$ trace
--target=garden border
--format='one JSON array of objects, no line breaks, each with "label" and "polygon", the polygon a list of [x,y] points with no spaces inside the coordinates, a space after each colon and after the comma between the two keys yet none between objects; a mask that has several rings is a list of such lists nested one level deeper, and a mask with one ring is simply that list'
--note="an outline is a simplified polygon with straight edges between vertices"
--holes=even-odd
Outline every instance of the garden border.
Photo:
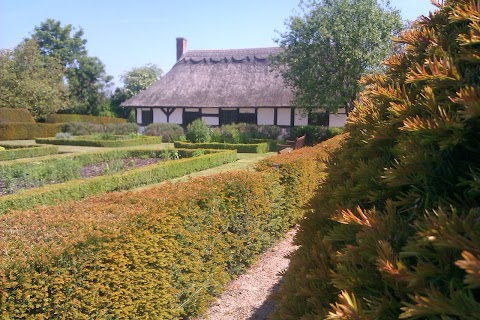
[{"label": "garden border", "polygon": [[78,146],[105,147],[124,147],[142,145],[154,144],[161,143],[161,137],[147,136],[143,136],[139,138],[135,138],[120,140],[105,140],[85,139],[86,136],[77,136],[71,139],[44,138],[36,139],[36,143],[43,144],[65,145]]},{"label": "garden border", "polygon": [[215,142],[209,143],[193,143],[181,141],[175,141],[174,144],[175,148],[196,149],[216,149],[231,150],[235,150],[239,153],[267,153],[269,150],[269,144],[265,142],[259,143],[249,144],[245,144],[219,143]]},{"label": "garden border", "polygon": [[[224,164],[236,161],[237,156],[237,152],[233,150],[223,151],[218,151],[210,150],[212,153],[196,157],[162,162],[115,174],[84,179],[68,181],[63,183],[48,185],[36,188],[21,191],[15,194],[0,197],[0,214],[12,210],[23,210],[32,208],[38,205],[46,205],[71,200],[77,200],[90,195],[94,195],[107,192],[126,190],[137,187],[161,182],[165,180],[178,177]],[[180,152],[191,152],[188,150],[177,150]]]},{"label": "garden border", "polygon": [[0,145],[4,147],[9,147],[5,150],[0,152],[0,161],[7,161],[26,158],[33,158],[43,156],[52,155],[58,153],[58,147],[54,146],[26,146],[28,147],[17,145]]}]

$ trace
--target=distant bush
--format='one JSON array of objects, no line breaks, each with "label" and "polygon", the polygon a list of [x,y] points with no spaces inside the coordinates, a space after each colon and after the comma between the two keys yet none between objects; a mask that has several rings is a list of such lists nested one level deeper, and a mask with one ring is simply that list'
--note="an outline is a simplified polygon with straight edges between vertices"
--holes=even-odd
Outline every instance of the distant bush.
[{"label": "distant bush", "polygon": [[185,133],[183,129],[180,125],[171,123],[153,123],[148,125],[145,129],[144,134],[148,136],[161,136],[163,142],[172,142],[180,139]]},{"label": "distant bush", "polygon": [[104,117],[87,115],[71,114],[52,114],[47,117],[46,122],[49,123],[56,123],[79,122],[86,122],[96,124],[112,124],[125,123],[128,121],[122,118]]},{"label": "distant bush", "polygon": [[91,135],[94,134],[107,133],[117,135],[126,135],[138,132],[138,125],[134,123],[124,123],[112,124],[114,123],[104,125],[100,124],[96,124],[85,122],[71,122],[67,123],[61,124],[61,132],[67,132],[75,136]]},{"label": "distant bush", "polygon": [[189,142],[196,143],[205,143],[210,141],[211,139],[210,134],[210,130],[208,126],[203,120],[199,119],[197,119],[187,126],[187,128],[186,137]]}]

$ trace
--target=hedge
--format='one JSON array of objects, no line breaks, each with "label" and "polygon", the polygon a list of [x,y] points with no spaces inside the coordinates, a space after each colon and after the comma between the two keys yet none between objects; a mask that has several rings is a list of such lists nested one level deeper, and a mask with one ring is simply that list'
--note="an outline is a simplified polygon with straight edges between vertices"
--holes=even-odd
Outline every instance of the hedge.
[{"label": "hedge", "polygon": [[127,119],[120,118],[106,117],[86,115],[72,114],[52,114],[47,117],[46,122],[49,123],[56,123],[79,122],[87,122],[95,124],[111,124],[126,123]]},{"label": "hedge", "polygon": [[150,137],[144,136],[133,138],[128,138],[128,136],[116,136],[119,137],[123,137],[123,139],[115,140],[107,140],[95,139],[94,136],[77,136],[71,139],[66,139],[46,138],[36,139],[36,143],[45,144],[64,145],[81,146],[104,147],[123,147],[141,145],[154,144],[161,143],[161,137]]},{"label": "hedge", "polygon": [[11,122],[17,123],[21,122],[26,123],[35,123],[35,121],[33,117],[28,110],[29,109],[23,108],[0,108],[0,124],[7,123],[13,123]]},{"label": "hedge", "polygon": [[[288,208],[295,197],[289,194],[288,181],[279,168],[306,156],[295,151],[288,157],[270,159],[271,166],[265,163],[255,171],[240,171],[191,180],[183,183],[167,184],[138,192],[115,193],[54,206],[36,208],[32,211],[10,213],[0,216],[0,223],[5,231],[0,238],[0,247],[10,249],[0,251],[0,314],[7,318],[126,318],[177,319],[202,314],[212,297],[221,291],[227,281],[256,260],[256,256],[268,247],[290,227],[293,218]],[[309,151],[317,155],[309,159],[314,162],[327,157],[325,150],[320,147]],[[318,185],[310,183],[307,190],[314,190]],[[321,166],[298,166],[310,170]]]},{"label": "hedge", "polygon": [[175,141],[173,145],[177,148],[196,149],[220,149],[237,150],[238,153],[264,153],[268,152],[269,148],[268,143],[262,142],[264,143],[248,144],[240,144],[218,143],[215,142],[211,143],[193,143],[181,141]]},{"label": "hedge", "polygon": [[[15,194],[7,195],[0,197],[0,213],[4,213],[10,210],[24,210],[39,205],[52,204],[73,199],[77,200],[87,196],[102,193],[121,190],[126,190],[145,185],[157,183],[166,180],[221,165],[227,163],[236,161],[236,151],[224,151],[207,154],[197,157],[162,162],[115,174],[59,183],[21,191]],[[179,150],[180,155],[184,157],[191,153],[187,150]],[[132,154],[134,152],[140,153],[142,150],[131,150]]]},{"label": "hedge", "polygon": [[54,146],[27,146],[29,147],[21,146],[15,146],[5,145],[3,146],[8,149],[0,152],[0,161],[5,161],[18,159],[23,158],[31,158],[55,154],[58,152],[58,147]]},{"label": "hedge", "polygon": [[29,140],[37,138],[49,137],[53,136],[60,131],[61,124],[34,123],[20,122],[12,123],[0,123],[0,140]]}]

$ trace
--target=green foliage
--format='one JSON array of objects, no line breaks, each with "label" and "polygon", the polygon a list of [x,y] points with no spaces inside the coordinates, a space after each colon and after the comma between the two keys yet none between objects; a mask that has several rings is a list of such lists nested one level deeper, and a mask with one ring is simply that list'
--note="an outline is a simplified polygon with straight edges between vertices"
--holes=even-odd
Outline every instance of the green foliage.
[{"label": "green foliage", "polygon": [[67,79],[70,98],[69,106],[64,110],[73,113],[100,115],[100,113],[108,114],[108,110],[104,110],[108,104],[106,100],[108,88],[111,84],[112,77],[106,74],[104,65],[99,58],[87,56],[86,44],[87,40],[82,38],[84,34],[83,29],[76,30],[69,24],[62,26],[60,21],[48,19],[35,27],[32,34],[32,39],[37,42],[43,56],[57,59],[63,65],[64,75]]},{"label": "green foliage", "polygon": [[23,108],[0,108],[0,123],[7,123],[16,122],[14,123],[22,122],[35,123],[34,119],[28,110],[29,109]]},{"label": "green foliage", "polygon": [[277,41],[285,51],[276,58],[276,63],[286,83],[295,89],[295,105],[308,110],[322,108],[327,111],[335,111],[342,107],[353,108],[353,102],[361,88],[358,82],[361,76],[379,67],[381,61],[387,57],[392,51],[391,37],[400,31],[402,24],[399,12],[390,8],[388,1],[368,0],[353,1],[349,0],[332,0],[326,1],[310,0],[301,2],[300,9],[303,15],[293,16],[285,22],[289,31],[282,33]]},{"label": "green foliage", "polygon": [[258,143],[243,144],[223,143],[212,142],[210,143],[194,143],[179,141],[175,141],[173,145],[177,148],[196,149],[218,149],[237,150],[238,153],[265,153],[269,151],[269,144],[264,142]]},{"label": "green foliage", "polygon": [[187,126],[186,138],[189,142],[196,143],[204,143],[209,142],[211,138],[210,135],[210,130],[208,126],[203,120],[199,119],[197,119]]},{"label": "green foliage", "polygon": [[[67,145],[81,146],[104,147],[122,147],[142,145],[152,144],[156,144],[161,143],[161,137],[149,137],[143,136],[131,138],[129,135],[113,135],[109,133],[101,133],[96,135],[90,136],[76,136],[75,139],[67,139],[45,138],[40,138],[36,139],[36,142],[42,144]],[[0,127],[1,130],[1,124]]]},{"label": "green foliage", "polygon": [[[161,162],[156,164],[142,167],[124,172],[105,176],[100,176],[87,179],[69,181],[22,191],[21,193],[8,195],[0,197],[0,214],[12,210],[24,210],[40,205],[53,204],[70,200],[77,200],[92,195],[115,191],[124,190],[155,183],[214,167],[227,163],[236,161],[236,151],[213,152],[193,158],[189,158],[193,151],[188,151],[177,150],[180,160]],[[97,152],[78,158],[76,162],[94,162],[99,159],[113,159],[118,156],[114,153],[106,153],[102,154]],[[139,150],[130,150],[128,154],[141,156],[146,153]],[[149,153],[162,155],[164,150],[156,150]],[[55,167],[54,162],[48,162],[45,167]],[[126,150],[113,150],[117,152],[126,153]],[[4,170],[14,171],[10,168]],[[61,162],[66,160],[55,160]]]},{"label": "green foliage", "polygon": [[67,114],[51,114],[46,118],[46,122],[51,123],[61,123],[80,122],[84,122],[94,124],[115,124],[126,123],[125,119],[109,117],[93,116],[89,115]]},{"label": "green foliage", "polygon": [[305,135],[305,145],[313,145],[332,138],[337,135],[343,133],[343,128],[335,127],[329,128],[321,126],[311,125],[305,126],[299,126],[290,128],[290,135],[289,140],[293,140],[298,137]]},{"label": "green foliage", "polygon": [[[268,164],[256,171],[243,171],[196,179],[184,183],[166,184],[138,192],[109,194],[54,206],[35,208],[25,219],[26,212],[11,212],[0,217],[0,223],[7,230],[16,230],[20,224],[23,232],[7,232],[0,239],[0,246],[9,249],[0,254],[0,277],[1,281],[0,312],[6,318],[51,318],[62,317],[75,319],[88,318],[127,318],[174,319],[191,318],[202,313],[213,297],[218,294],[229,280],[255,261],[257,255],[266,249],[291,226],[290,202],[298,200],[296,195],[289,195],[288,178],[282,184],[282,172]],[[196,158],[165,162],[164,166],[178,164],[176,169],[185,170],[193,163],[206,165],[213,159],[205,155]],[[287,169],[288,163],[307,158],[304,153],[295,157],[295,152],[285,157],[274,157],[272,161],[280,161]],[[319,147],[310,162],[316,162],[326,156],[325,150]],[[306,194],[311,194],[317,185],[305,182]],[[322,167],[306,165],[297,168],[313,169]],[[310,171],[309,176],[318,176],[322,171]],[[235,151],[215,154],[232,154],[235,158]]]},{"label": "green foliage", "polygon": [[[59,61],[52,57],[43,57],[40,53],[37,43],[33,40],[29,40],[17,46],[13,51],[9,50],[4,50],[0,51],[0,86],[2,89],[0,92],[0,106],[14,108],[28,108],[31,114],[38,120],[43,120],[48,115],[64,108],[68,103],[68,97],[67,88],[63,82],[62,66]],[[15,122],[23,122],[24,120]]]},{"label": "green foliage", "polygon": [[411,28],[400,35],[397,41],[405,48],[386,60],[387,72],[363,77],[362,82],[366,87],[345,129],[348,137],[342,148],[334,155],[327,171],[328,178],[312,202],[313,210],[301,223],[301,232],[296,236],[300,248],[294,255],[278,298],[279,306],[272,319],[477,319],[480,312],[478,271],[480,267],[479,177],[480,169],[480,95],[478,91],[479,76],[478,5],[470,0],[443,1],[431,16],[416,21]]},{"label": "green foliage", "polygon": [[37,138],[47,137],[51,137],[60,131],[61,124],[37,123],[25,123],[27,122],[16,123],[10,122],[12,123],[0,123],[0,140],[29,140]]},{"label": "green foliage", "polygon": [[167,142],[173,142],[177,140],[185,134],[183,129],[180,125],[171,123],[153,123],[148,125],[145,129],[144,134],[148,136],[162,136],[162,141]]},{"label": "green foliage", "polygon": [[0,161],[5,161],[18,159],[25,158],[31,158],[55,154],[58,152],[58,147],[54,146],[32,146],[28,147],[20,146],[6,146],[9,149],[5,150],[5,146],[0,147],[5,151],[0,154]]}]

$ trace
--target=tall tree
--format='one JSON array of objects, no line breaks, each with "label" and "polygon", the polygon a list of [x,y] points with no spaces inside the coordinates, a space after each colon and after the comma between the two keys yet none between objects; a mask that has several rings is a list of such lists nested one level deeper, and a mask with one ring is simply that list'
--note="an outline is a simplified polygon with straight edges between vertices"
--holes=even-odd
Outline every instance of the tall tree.
[{"label": "tall tree", "polygon": [[328,111],[335,112],[340,107],[345,107],[350,110],[360,88],[358,81],[361,76],[378,68],[382,60],[388,56],[392,49],[391,37],[401,30],[402,22],[398,11],[391,8],[388,1],[366,0],[309,0],[301,3],[300,8],[303,14],[290,17],[286,22],[287,32],[280,34],[280,38],[276,40],[285,51],[275,59],[275,65],[279,67],[286,83],[294,89],[296,106],[311,110],[321,107]]},{"label": "tall tree", "polygon": [[124,84],[124,88],[116,88],[116,89],[111,98],[111,107],[112,111],[119,116],[124,117],[128,117],[130,112],[120,107],[120,104],[141,91],[149,87],[163,76],[163,70],[158,66],[154,64],[148,64],[141,67],[135,67],[124,73],[121,77],[121,79]]},{"label": "tall tree", "polygon": [[68,82],[70,93],[71,105],[72,107],[66,111],[74,113],[99,114],[99,106],[103,104],[106,98],[108,89],[111,84],[112,77],[106,74],[104,65],[98,57],[89,57],[85,46],[87,41],[83,37],[84,33],[82,28],[76,30],[69,24],[62,27],[61,22],[52,19],[48,19],[35,27],[32,35],[32,39],[36,40],[39,45],[41,53],[46,56],[58,58],[62,63],[65,69],[64,74]]},{"label": "tall tree", "polygon": [[67,106],[69,102],[68,97],[68,91],[63,79],[63,70],[62,63],[53,57],[46,57],[42,56],[37,44],[34,40],[29,40],[19,45],[13,50],[4,50],[0,51],[0,107],[28,108],[36,120],[42,120],[48,115],[56,112]]}]

